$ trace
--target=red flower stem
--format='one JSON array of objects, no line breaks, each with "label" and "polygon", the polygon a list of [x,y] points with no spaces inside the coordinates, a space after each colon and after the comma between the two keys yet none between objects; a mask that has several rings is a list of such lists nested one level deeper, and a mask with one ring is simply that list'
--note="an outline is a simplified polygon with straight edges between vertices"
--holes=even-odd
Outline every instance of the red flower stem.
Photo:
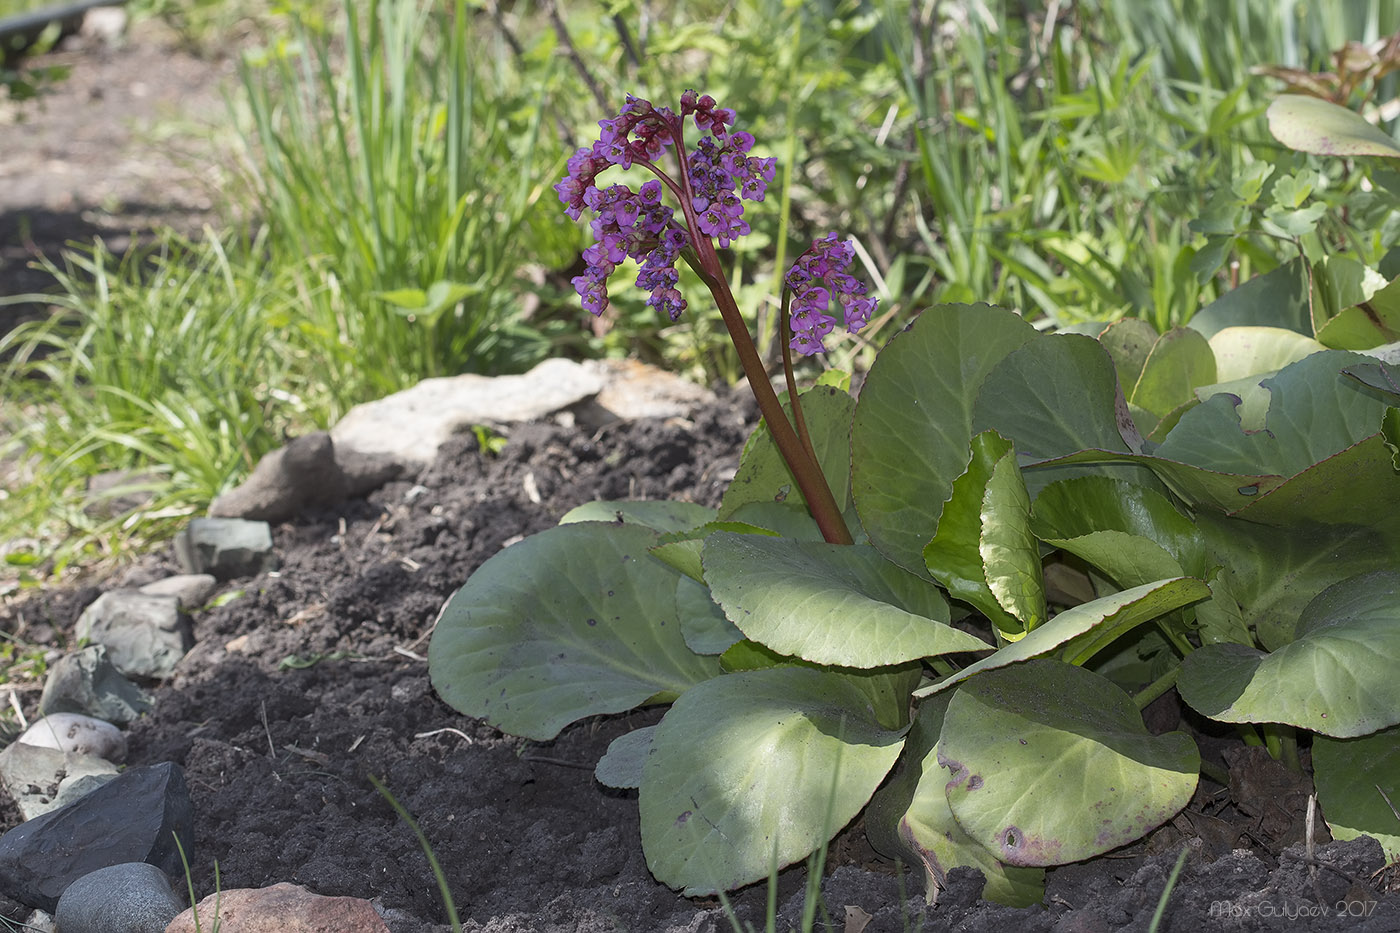
[{"label": "red flower stem", "polygon": [[[699,255],[696,269],[715,299],[752,391],[772,437],[806,501],[808,509],[827,543],[849,545],[854,543],[835,498],[818,463],[805,446],[789,421],[769,380],[742,315],[725,280],[708,273],[706,266],[718,267],[718,258],[709,237],[694,237],[700,250],[707,250],[710,256]],[[794,410],[798,411],[793,393]]]},{"label": "red flower stem", "polygon": [[798,391],[796,387],[790,344],[791,336],[790,323],[788,315],[792,292],[784,285],[780,313],[780,344],[785,377],[791,404],[794,426],[802,444],[812,462],[820,463],[814,449],[802,410]]}]

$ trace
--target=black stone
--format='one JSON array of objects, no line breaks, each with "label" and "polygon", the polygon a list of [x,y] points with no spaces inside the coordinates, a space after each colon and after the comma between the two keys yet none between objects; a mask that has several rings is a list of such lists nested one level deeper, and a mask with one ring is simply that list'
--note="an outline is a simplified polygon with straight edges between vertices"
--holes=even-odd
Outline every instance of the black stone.
[{"label": "black stone", "polygon": [[188,858],[193,858],[193,808],[181,767],[171,761],[155,765],[129,769],[103,786],[65,806],[18,825],[0,837],[0,892],[17,901],[53,913],[60,897],[70,883],[95,870],[127,862],[148,862],[176,878],[184,874],[176,837]]}]

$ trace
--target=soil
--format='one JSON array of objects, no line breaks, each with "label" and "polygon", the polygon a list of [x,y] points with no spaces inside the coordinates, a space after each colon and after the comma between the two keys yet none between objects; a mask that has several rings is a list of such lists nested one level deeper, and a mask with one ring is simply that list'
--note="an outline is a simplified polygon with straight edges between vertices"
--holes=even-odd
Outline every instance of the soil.
[{"label": "soil", "polygon": [[[322,894],[373,898],[396,933],[446,930],[449,919],[430,865],[415,836],[370,783],[376,776],[418,820],[443,871],[465,930],[498,933],[700,933],[733,929],[719,903],[686,899],[654,881],[642,859],[635,794],[602,787],[591,771],[613,737],[660,717],[657,710],[586,720],[547,744],[518,740],[456,713],[433,695],[423,657],[437,609],[475,568],[510,541],[550,526],[569,508],[591,499],[674,498],[716,504],[755,416],[743,399],[730,397],[691,420],[622,422],[594,432],[549,423],[515,426],[500,454],[484,454],[470,435],[445,445],[432,468],[338,507],[305,513],[273,530],[281,570],[223,585],[224,604],[195,613],[196,646],[170,681],[154,688],[155,710],[130,728],[128,766],[175,760],[185,769],[198,817],[191,875],[197,893],[294,881]],[[834,841],[821,882],[824,929],[876,933],[909,930],[1148,931],[1180,851],[1189,853],[1157,928],[1163,930],[1400,931],[1400,884],[1373,840],[1303,845],[1308,781],[1261,756],[1242,753],[1182,715],[1171,694],[1147,711],[1152,729],[1192,728],[1207,758],[1230,775],[1228,787],[1205,780],[1186,812],[1145,840],[1101,858],[1052,870],[1043,904],[1019,910],[979,902],[980,876],[954,869],[935,907],[923,905],[921,878],[874,854],[856,825]],[[134,40],[123,47],[76,53],[78,69],[26,123],[26,142],[3,153],[10,183],[25,151],[54,153],[68,175],[69,206],[44,216],[52,241],[85,236],[132,205],[86,199],[121,180],[100,176],[123,162],[101,147],[72,146],[76,110],[91,124],[134,119],[119,107],[90,106],[92,89],[148,79],[177,52]],[[168,552],[138,556],[108,580],[28,591],[0,606],[0,628],[22,642],[67,647],[77,615],[102,589],[145,582],[177,571]],[[142,201],[153,219],[178,220],[200,210],[185,187],[165,195],[158,174]],[[800,924],[807,868],[798,865],[779,876],[779,931]],[[768,892],[758,884],[731,899],[738,921],[762,930]],[[0,186],[0,246],[12,251],[18,206],[14,183]],[[186,85],[213,88],[227,65],[213,61]],[[35,716],[38,690],[18,691],[26,715]],[[0,901],[0,917],[21,919],[26,910]]]}]

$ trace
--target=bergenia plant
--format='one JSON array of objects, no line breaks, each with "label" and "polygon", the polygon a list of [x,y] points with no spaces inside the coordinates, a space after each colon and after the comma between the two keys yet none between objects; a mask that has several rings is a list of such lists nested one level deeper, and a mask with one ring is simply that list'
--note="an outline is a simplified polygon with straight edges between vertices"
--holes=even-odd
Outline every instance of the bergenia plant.
[{"label": "bergenia plant", "polygon": [[[1246,285],[1182,329],[1159,335],[1142,321],[1123,321],[1092,335],[1042,333],[1014,313],[981,305],[928,308],[880,351],[857,400],[834,384],[795,391],[789,352],[815,353],[835,327],[860,328],[875,306],[850,271],[851,248],[832,235],[816,242],[785,276],[783,327],[790,404],[775,396],[726,282],[718,250],[746,231],[743,202],[761,200],[774,167],[711,99],[687,93],[678,113],[631,98],[592,147],[576,154],[557,190],[571,216],[590,215],[597,240],[575,285],[590,312],[606,308],[608,279],[625,257],[640,263],[639,285],[668,317],[684,312],[675,261],[689,262],[720,309],[765,416],[717,510],[685,502],[591,502],[485,562],[443,608],[429,648],[432,683],[446,702],[509,733],[544,741],[584,717],[667,704],[660,721],[615,740],[595,771],[604,784],[638,790],[643,850],[655,877],[694,896],[740,887],[806,856],[859,816],[876,848],[923,868],[932,899],[953,866],[979,868],[986,898],[1021,904],[1040,900],[1044,867],[1093,857],[1144,836],[1187,805],[1207,764],[1186,732],[1149,733],[1139,710],[1174,687],[1186,704],[1295,767],[1308,740],[1324,813],[1335,836],[1367,832],[1400,849],[1400,831],[1383,797],[1400,802],[1400,541],[1400,374],[1382,359],[1325,347],[1280,296],[1279,281]],[[636,190],[602,175],[651,174]],[[687,151],[686,118],[702,133]]]}]

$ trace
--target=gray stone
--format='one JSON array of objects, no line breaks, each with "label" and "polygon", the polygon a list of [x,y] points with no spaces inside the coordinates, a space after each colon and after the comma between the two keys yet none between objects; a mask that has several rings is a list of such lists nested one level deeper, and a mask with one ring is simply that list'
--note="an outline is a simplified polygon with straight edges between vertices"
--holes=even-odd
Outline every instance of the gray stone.
[{"label": "gray stone", "polygon": [[598,373],[604,382],[603,388],[592,398],[572,408],[578,423],[590,427],[599,427],[612,421],[651,418],[689,417],[701,408],[715,403],[716,397],[712,391],[652,365],[632,360],[585,361],[584,366]]},{"label": "gray stone", "polygon": [[94,786],[80,784],[84,779],[94,776],[115,778],[117,771],[112,763],[101,758],[16,742],[0,751],[0,782],[18,806],[25,819],[29,820],[56,809],[74,798],[79,785],[90,791]]},{"label": "gray stone", "polygon": [[0,837],[0,892],[16,901],[52,912],[69,884],[95,870],[126,862],[145,861],[173,876],[184,874],[176,838],[188,858],[193,858],[193,809],[181,768],[172,762],[129,769],[98,789],[65,806],[20,824]]},{"label": "gray stone", "polygon": [[414,471],[433,463],[439,446],[457,432],[475,425],[537,420],[598,393],[605,382],[599,373],[576,362],[556,358],[544,361],[526,374],[491,378],[472,374],[423,380],[414,387],[376,401],[354,407],[331,431],[337,453],[347,452],[390,460]]},{"label": "gray stone", "polygon": [[202,607],[213,593],[217,585],[216,579],[210,574],[179,574],[151,582],[139,587],[139,592],[149,595],[176,596],[181,608],[187,611]]},{"label": "gray stone", "polygon": [[119,729],[107,722],[83,714],[61,712],[42,717],[30,725],[16,741],[21,743],[101,758],[118,764],[124,760],[127,748],[126,739]]},{"label": "gray stone", "polygon": [[50,669],[40,701],[41,713],[73,712],[85,714],[116,724],[128,724],[150,709],[151,701],[141,689],[116,669],[109,658],[107,650],[103,645],[92,645],[58,659]]},{"label": "gray stone", "polygon": [[157,474],[126,470],[115,470],[94,475],[88,480],[83,509],[84,513],[98,518],[111,518],[126,514],[151,504],[155,498],[154,490],[165,485],[167,480]]},{"label": "gray stone", "polygon": [[244,483],[213,500],[208,515],[278,522],[291,518],[307,507],[329,506],[376,489],[400,473],[403,465],[391,460],[361,455],[350,449],[339,454],[329,433],[318,432],[291,440],[287,445],[264,456]]},{"label": "gray stone", "polygon": [[129,862],[106,867],[83,876],[69,885],[58,901],[55,918],[61,933],[163,933],[170,922],[185,908],[185,904],[177,894],[169,876],[159,868],[144,862]]},{"label": "gray stone", "polygon": [[195,643],[188,617],[181,611],[177,597],[142,594],[135,590],[114,590],[103,594],[82,613],[75,626],[75,637],[104,645],[113,665],[123,674],[134,677],[163,678],[170,676],[176,664]]},{"label": "gray stone", "polygon": [[227,518],[196,518],[176,536],[173,542],[176,558],[187,573],[210,573],[220,581],[275,570],[279,563],[273,551],[270,525],[266,522]]}]

